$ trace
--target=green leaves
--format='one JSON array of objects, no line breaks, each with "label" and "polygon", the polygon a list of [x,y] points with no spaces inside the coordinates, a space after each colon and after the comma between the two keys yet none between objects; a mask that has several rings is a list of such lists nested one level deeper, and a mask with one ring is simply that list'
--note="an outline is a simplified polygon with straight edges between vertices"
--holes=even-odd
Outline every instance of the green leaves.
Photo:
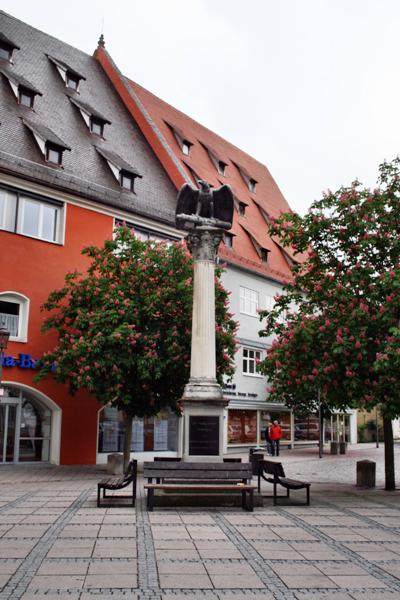
[{"label": "green leaves", "polygon": [[[190,255],[182,243],[171,244],[140,241],[127,227],[117,229],[114,240],[107,240],[102,248],[90,247],[82,251],[92,260],[86,274],[73,273],[66,275],[64,289],[52,292],[42,309],[53,312],[44,322],[43,331],[56,330],[59,338],[57,346],[40,360],[37,381],[50,375],[52,362],[57,361],[57,369],[53,375],[57,381],[67,383],[72,394],[83,388],[87,389],[102,403],[110,403],[137,416],[152,416],[168,406],[175,410],[189,376],[189,369],[192,298],[192,263]],[[228,295],[219,281],[216,290],[217,349],[217,376],[220,381],[224,375],[232,375],[235,347],[234,336],[236,325],[230,317],[227,309]]]},{"label": "green leaves", "polygon": [[[379,403],[383,412],[392,418],[400,414],[399,337],[392,329],[398,326],[400,315],[400,298],[398,292],[400,281],[400,185],[399,158],[390,163],[384,163],[380,168],[379,188],[371,190],[356,182],[335,192],[329,191],[311,206],[309,213],[304,218],[289,212],[274,222],[272,233],[279,236],[283,243],[307,255],[294,270],[292,282],[285,287],[284,298],[277,301],[273,310],[262,314],[264,325],[263,336],[278,335],[260,369],[267,375],[273,387],[272,396],[296,407],[312,406],[318,389],[329,405],[336,408],[350,406],[370,407]],[[289,312],[290,305],[296,305],[296,311]]]}]

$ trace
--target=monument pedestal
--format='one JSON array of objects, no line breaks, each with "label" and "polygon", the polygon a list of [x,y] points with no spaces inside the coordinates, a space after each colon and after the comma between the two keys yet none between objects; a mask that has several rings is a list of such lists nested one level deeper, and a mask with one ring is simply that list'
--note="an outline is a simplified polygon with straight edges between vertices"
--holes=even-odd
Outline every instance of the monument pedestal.
[{"label": "monument pedestal", "polygon": [[223,456],[224,410],[228,402],[223,398],[221,386],[213,379],[199,379],[191,378],[185,388],[182,400],[184,408],[183,422],[183,460],[189,462],[222,462]]}]

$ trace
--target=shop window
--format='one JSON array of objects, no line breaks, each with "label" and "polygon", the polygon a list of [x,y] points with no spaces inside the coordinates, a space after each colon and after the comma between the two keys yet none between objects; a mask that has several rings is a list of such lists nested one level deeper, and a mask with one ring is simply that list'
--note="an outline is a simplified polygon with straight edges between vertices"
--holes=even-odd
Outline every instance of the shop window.
[{"label": "shop window", "polygon": [[291,413],[288,411],[262,411],[260,417],[260,438],[263,444],[265,441],[265,431],[267,426],[272,424],[276,420],[277,420],[282,430],[282,440],[291,441]]},{"label": "shop window", "polygon": [[257,443],[257,411],[253,410],[228,410],[228,444],[253,444]]},{"label": "shop window", "polygon": [[317,415],[307,415],[305,416],[294,416],[294,441],[319,441],[319,420]]},{"label": "shop window", "polygon": [[10,332],[10,341],[27,341],[27,328],[28,322],[29,300],[24,296],[15,292],[5,292],[0,294],[0,327],[4,328]]},{"label": "shop window", "polygon": [[259,296],[258,292],[245,287],[240,286],[240,312],[246,314],[253,316],[258,316]]},{"label": "shop window", "polygon": [[[177,451],[178,445],[178,416],[165,412],[156,417],[134,418],[132,425],[132,433],[131,452],[159,451]],[[122,452],[125,430],[125,426],[122,413],[115,408],[105,406],[100,413],[98,437],[98,453],[118,452]]]},{"label": "shop window", "polygon": [[262,351],[248,348],[243,348],[243,360],[242,365],[243,369],[243,373],[247,375],[260,376],[257,371],[257,365],[261,359],[261,352]]},{"label": "shop window", "polygon": [[50,434],[51,414],[50,410],[44,407],[35,400],[24,397],[22,402],[19,441],[19,462],[31,462],[48,461],[50,453]]}]

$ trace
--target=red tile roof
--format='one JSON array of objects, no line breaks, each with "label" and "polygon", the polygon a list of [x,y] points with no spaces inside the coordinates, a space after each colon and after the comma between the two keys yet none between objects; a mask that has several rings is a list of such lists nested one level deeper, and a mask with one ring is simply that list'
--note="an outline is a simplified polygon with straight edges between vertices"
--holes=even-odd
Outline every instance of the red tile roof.
[{"label": "red tile roof", "polygon": [[[235,209],[232,231],[235,236],[232,249],[221,245],[219,253],[222,259],[282,282],[288,281],[292,276],[287,256],[292,256],[268,235],[267,217],[279,217],[279,213],[291,210],[273,178],[265,166],[218,135],[167,103],[136,83],[122,76],[106,51],[101,48],[96,51],[96,56],[116,88],[127,108],[135,119],[165,169],[178,190],[185,180],[194,183],[198,177],[207,181],[214,187],[219,187],[223,182],[230,185],[237,201],[247,204],[244,216],[240,217]],[[269,250],[267,263],[261,260],[253,241]],[[214,160],[221,161],[226,164],[225,175],[220,174],[210,155],[214,155]],[[187,141],[191,144],[189,156],[184,155],[178,139]],[[255,192],[251,193],[245,180],[246,176],[257,182]]]}]

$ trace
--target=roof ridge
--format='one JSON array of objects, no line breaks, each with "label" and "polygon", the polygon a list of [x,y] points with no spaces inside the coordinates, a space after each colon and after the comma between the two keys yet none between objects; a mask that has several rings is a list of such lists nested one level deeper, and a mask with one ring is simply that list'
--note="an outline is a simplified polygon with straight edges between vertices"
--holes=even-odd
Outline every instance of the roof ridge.
[{"label": "roof ridge", "polygon": [[[155,98],[182,115],[221,140],[223,143],[228,145],[236,150],[242,154],[246,155],[250,159],[266,170],[271,177],[273,180],[273,178],[267,166],[263,163],[225,138],[221,135],[212,130],[186,113],[161,98],[154,93],[135,81],[125,76],[129,83],[131,83],[137,86]],[[201,140],[197,140],[201,143],[204,142]]]}]

